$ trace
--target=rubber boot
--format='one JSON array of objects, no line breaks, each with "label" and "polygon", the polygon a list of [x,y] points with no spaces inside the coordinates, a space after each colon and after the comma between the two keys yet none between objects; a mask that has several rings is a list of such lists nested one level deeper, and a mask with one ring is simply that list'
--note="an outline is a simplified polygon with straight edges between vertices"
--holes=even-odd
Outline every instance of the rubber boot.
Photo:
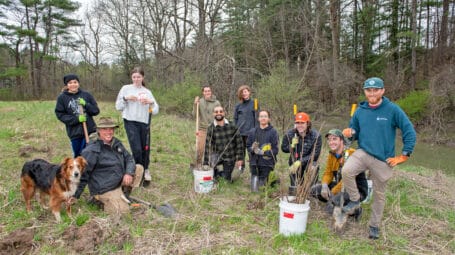
[{"label": "rubber boot", "polygon": [[258,183],[259,189],[267,184],[267,178],[265,177],[259,177],[259,179]]},{"label": "rubber boot", "polygon": [[258,192],[259,190],[259,177],[256,175],[252,175],[251,178],[251,192]]}]

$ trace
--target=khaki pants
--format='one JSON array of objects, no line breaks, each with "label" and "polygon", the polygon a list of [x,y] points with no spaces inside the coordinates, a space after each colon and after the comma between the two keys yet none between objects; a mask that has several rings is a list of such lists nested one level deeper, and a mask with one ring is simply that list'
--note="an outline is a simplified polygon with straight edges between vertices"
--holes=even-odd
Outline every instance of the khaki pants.
[{"label": "khaki pants", "polygon": [[[129,205],[122,197],[124,194],[122,190],[122,186],[120,186],[113,190],[104,193],[99,195],[96,195],[95,198],[103,203],[104,207],[104,211],[110,214],[121,214],[125,213],[129,211]],[[136,188],[140,186],[140,183],[144,170],[143,166],[139,164],[136,165],[135,175],[133,178],[133,182],[131,187]]]},{"label": "khaki pants", "polygon": [[197,152],[196,167],[200,168],[202,166],[204,153],[205,149],[205,144],[207,132],[206,130],[198,130],[198,134],[196,143],[197,147]]},{"label": "khaki pants", "polygon": [[375,227],[379,227],[383,214],[385,203],[385,191],[388,181],[393,175],[393,169],[385,162],[378,160],[361,149],[358,149],[351,155],[345,164],[342,169],[343,184],[347,193],[352,201],[358,201],[360,197],[355,179],[358,174],[366,170],[370,170],[370,177],[373,182],[373,197],[372,210],[369,225]]}]

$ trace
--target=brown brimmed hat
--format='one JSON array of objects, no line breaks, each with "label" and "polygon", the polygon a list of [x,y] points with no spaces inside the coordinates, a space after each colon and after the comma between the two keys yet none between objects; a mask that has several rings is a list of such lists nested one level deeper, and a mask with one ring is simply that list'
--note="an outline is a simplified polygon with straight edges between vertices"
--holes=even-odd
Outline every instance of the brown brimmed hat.
[{"label": "brown brimmed hat", "polygon": [[97,128],[118,128],[118,126],[114,121],[112,118],[108,117],[100,117],[98,122],[97,124]]}]

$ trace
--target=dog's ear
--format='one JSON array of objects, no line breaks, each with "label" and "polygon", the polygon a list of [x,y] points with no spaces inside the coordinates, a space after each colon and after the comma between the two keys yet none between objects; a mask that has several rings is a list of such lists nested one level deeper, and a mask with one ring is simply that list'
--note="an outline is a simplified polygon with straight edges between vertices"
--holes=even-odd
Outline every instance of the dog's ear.
[{"label": "dog's ear", "polygon": [[84,171],[87,164],[87,162],[84,157],[80,156],[79,155],[76,159],[76,160],[78,163],[80,167],[81,172]]},{"label": "dog's ear", "polygon": [[62,167],[63,165],[65,170],[71,163],[72,158],[68,157],[67,157],[63,159],[61,165],[62,163]]}]

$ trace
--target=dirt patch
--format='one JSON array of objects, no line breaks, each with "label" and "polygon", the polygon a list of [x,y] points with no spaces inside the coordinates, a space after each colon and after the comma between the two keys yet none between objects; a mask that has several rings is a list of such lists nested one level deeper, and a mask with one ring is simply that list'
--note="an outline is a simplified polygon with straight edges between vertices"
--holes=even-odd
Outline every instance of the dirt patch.
[{"label": "dirt patch", "polygon": [[22,228],[16,230],[12,232],[8,235],[0,240],[0,254],[24,254],[28,252],[32,249],[33,245],[34,231],[33,229]]},{"label": "dirt patch", "polygon": [[49,153],[51,150],[52,149],[48,146],[44,146],[40,148],[37,148],[33,146],[27,145],[22,147],[19,150],[19,156],[22,157],[29,157],[33,154],[31,153]]},{"label": "dirt patch", "polygon": [[116,229],[114,232],[114,226],[110,225],[107,220],[101,220],[93,219],[80,227],[75,226],[71,226],[64,231],[61,238],[66,242],[66,247],[79,253],[89,253],[96,252],[96,250],[99,245],[108,241],[116,245],[118,249],[122,249],[125,242],[131,239],[131,237],[128,228]]},{"label": "dirt patch", "polygon": [[264,209],[265,205],[264,201],[260,200],[261,201],[249,201],[246,206],[247,210],[255,210],[260,209],[260,210]]}]

